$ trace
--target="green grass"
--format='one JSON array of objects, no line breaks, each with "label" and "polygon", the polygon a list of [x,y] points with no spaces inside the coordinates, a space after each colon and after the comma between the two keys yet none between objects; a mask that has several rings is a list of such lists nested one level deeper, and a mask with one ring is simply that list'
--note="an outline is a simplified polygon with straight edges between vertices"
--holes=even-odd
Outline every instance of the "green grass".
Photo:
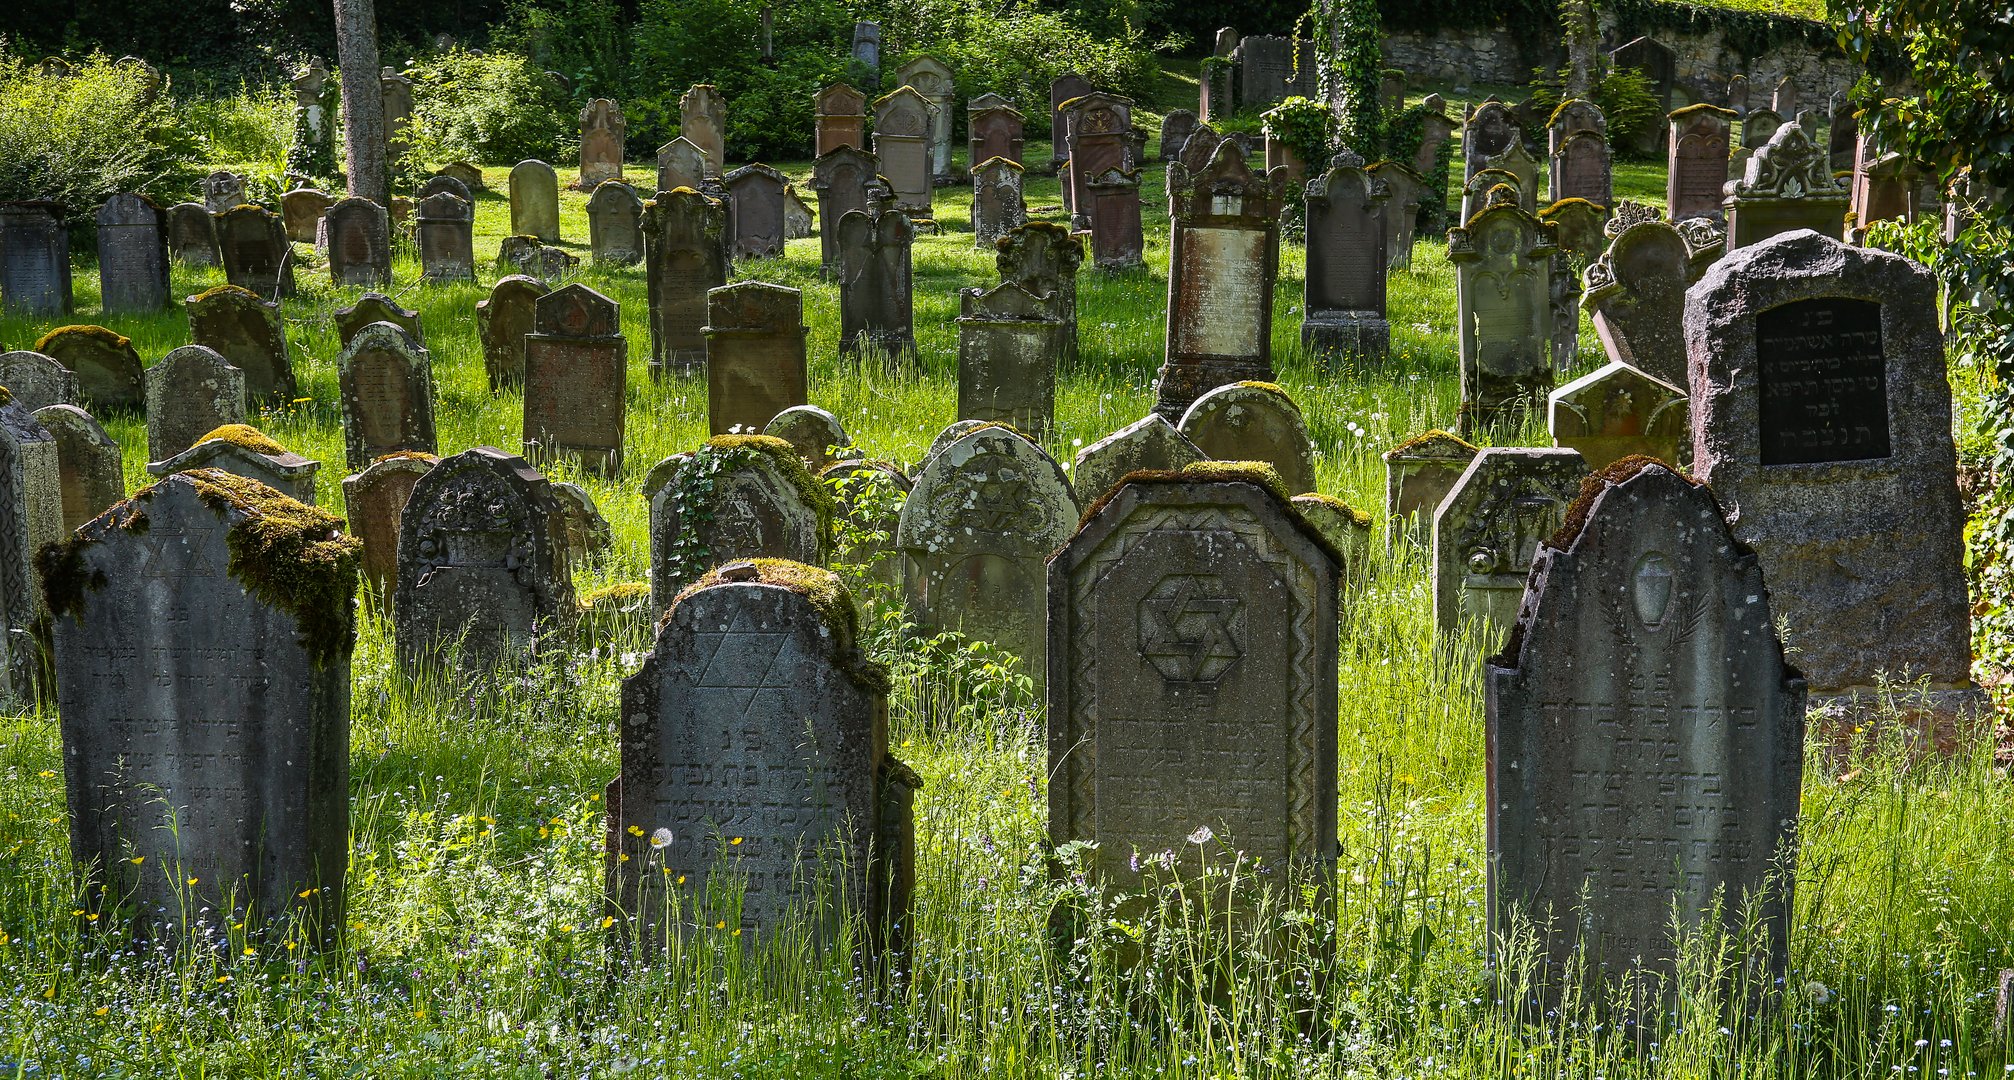
[{"label": "green grass", "polygon": [[[324,955],[286,947],[287,927],[234,929],[224,949],[136,948],[75,918],[56,721],[45,714],[0,720],[0,1054],[26,1076],[595,1076],[786,1077],[1143,1076],[2000,1077],[2011,1049],[1990,1027],[1995,971],[2014,965],[2014,795],[1980,738],[1952,760],[1909,763],[1892,746],[1870,745],[1849,761],[1809,760],[1788,987],[1770,1016],[1746,1021],[1712,989],[1713,941],[1687,945],[1688,992],[1675,1022],[1637,1047],[1586,1012],[1522,1020],[1496,1005],[1505,988],[1484,964],[1484,760],[1478,659],[1495,644],[1471,632],[1436,638],[1422,553],[1377,550],[1341,617],[1340,856],[1326,903],[1289,895],[1234,926],[1184,917],[1178,893],[1160,892],[1147,914],[1108,911],[1100,933],[1068,954],[1050,947],[1051,909],[1086,900],[1043,869],[1045,755],[1037,710],[985,657],[908,641],[883,593],[868,627],[872,650],[898,666],[890,743],[926,780],[917,802],[918,888],[907,986],[870,994],[837,949],[821,958],[702,937],[659,969],[610,971],[601,918],[602,787],[616,767],[617,680],[635,669],[640,641],[601,642],[486,699],[395,673],[386,625],[368,609],[353,665],[352,858],[347,944]],[[1322,371],[1297,352],[1301,251],[1285,249],[1274,332],[1281,381],[1305,409],[1317,447],[1320,489],[1381,515],[1383,448],[1454,417],[1453,276],[1438,244],[1425,241],[1390,289],[1395,355],[1383,368]],[[941,234],[918,239],[916,324],[922,371],[897,379],[836,362],[836,289],[816,277],[817,239],[793,241],[784,259],[742,264],[736,274],[805,289],[813,401],[835,411],[869,454],[913,463],[955,410],[955,289],[994,281],[991,257],[972,249],[966,191],[938,195]],[[1149,174],[1147,270],[1080,276],[1081,361],[1060,380],[1052,452],[1061,457],[1145,413],[1163,342],[1167,226],[1158,168]],[[587,268],[583,279],[621,301],[631,355],[626,471],[615,479],[580,478],[614,525],[615,550],[577,576],[579,590],[643,577],[648,545],[639,482],[653,463],[704,438],[702,383],[649,381],[642,269]],[[410,252],[398,263],[396,299],[421,311],[435,369],[441,449],[519,445],[521,398],[488,391],[471,313],[481,288],[420,286]],[[285,306],[304,402],[257,421],[291,448],[322,460],[321,505],[342,511],[332,312],[357,296],[304,267],[302,296]],[[105,319],[153,362],[187,339],[181,315]],[[507,227],[507,204],[493,193],[478,200],[478,252],[491,253]],[[132,486],[143,482],[143,423],[111,416]],[[1621,193],[1660,202],[1661,172],[1632,166],[1618,172]],[[78,322],[98,321],[95,272],[78,272]],[[582,197],[564,195],[567,247],[586,237]],[[18,348],[49,325],[6,320],[0,340]],[[1035,179],[1029,203],[1055,220],[1055,181]],[[221,279],[177,267],[178,297]],[[1503,441],[1542,441],[1536,421]]]}]

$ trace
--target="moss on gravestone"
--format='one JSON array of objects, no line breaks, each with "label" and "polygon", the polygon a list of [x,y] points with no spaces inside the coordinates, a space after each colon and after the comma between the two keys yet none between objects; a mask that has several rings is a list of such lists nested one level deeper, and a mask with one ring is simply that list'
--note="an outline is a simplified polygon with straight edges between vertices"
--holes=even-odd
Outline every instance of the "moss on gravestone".
[{"label": "moss on gravestone", "polygon": [[868,659],[859,648],[859,612],[851,595],[833,571],[785,559],[761,558],[725,564],[708,571],[678,594],[658,624],[662,627],[680,602],[703,589],[722,584],[755,583],[783,588],[805,598],[828,625],[843,631],[843,642],[850,656],[840,658],[839,667],[857,684],[884,694],[892,690],[892,679],[882,666]]},{"label": "moss on gravestone", "polygon": [[1457,435],[1441,429],[1433,429],[1402,442],[1387,452],[1388,455],[1401,453],[1442,441],[1450,441],[1469,451],[1471,454],[1480,452],[1480,448]]},{"label": "moss on gravestone", "polygon": [[[353,601],[361,562],[362,543],[344,532],[342,518],[299,502],[258,481],[215,469],[199,469],[179,474],[191,480],[201,501],[222,513],[234,507],[247,512],[247,518],[233,526],[228,536],[230,575],[262,602],[293,615],[299,628],[300,642],[314,665],[325,667],[348,658],[355,642]],[[134,497],[144,499],[152,487]]]},{"label": "moss on gravestone", "polygon": [[264,455],[279,455],[291,453],[285,447],[251,425],[243,424],[226,424],[210,431],[196,440],[196,445],[213,440],[221,440]]},{"label": "moss on gravestone", "polygon": [[1291,497],[1277,469],[1268,462],[1205,460],[1193,463],[1179,470],[1137,470],[1122,477],[1110,490],[1087,507],[1080,517],[1079,527],[1091,520],[1128,484],[1171,484],[1222,481],[1248,482],[1266,488],[1291,508]]},{"label": "moss on gravestone", "polygon": [[128,350],[131,345],[130,339],[102,326],[92,325],[73,325],[55,328],[41,337],[33,347],[33,351],[46,354],[49,346],[60,338],[76,336],[92,338],[116,350]]},{"label": "moss on gravestone", "polygon": [[1657,458],[1643,455],[1632,455],[1613,462],[1583,478],[1578,494],[1567,510],[1562,525],[1546,542],[1547,546],[1557,550],[1565,550],[1571,547],[1584,528],[1597,498],[1610,487],[1619,486],[1650,467],[1658,467],[1671,472],[1690,485],[1697,487],[1700,483],[1676,467]]},{"label": "moss on gravestone", "polygon": [[756,434],[731,434],[709,437],[703,448],[733,454],[739,451],[767,454],[802,492],[816,514],[821,547],[829,550],[833,542],[833,520],[835,513],[835,503],[831,493],[812,474],[802,457],[793,445],[780,437]]}]

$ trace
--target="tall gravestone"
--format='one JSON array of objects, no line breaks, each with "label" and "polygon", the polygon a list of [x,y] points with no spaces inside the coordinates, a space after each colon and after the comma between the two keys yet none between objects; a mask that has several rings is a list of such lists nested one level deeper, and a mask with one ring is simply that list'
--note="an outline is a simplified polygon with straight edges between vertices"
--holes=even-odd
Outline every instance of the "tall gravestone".
[{"label": "tall gravestone", "polygon": [[612,99],[596,98],[588,103],[580,112],[580,168],[578,186],[580,190],[594,192],[605,181],[622,179],[626,122],[619,106]]},{"label": "tall gravestone", "polygon": [[198,344],[175,349],[145,372],[147,447],[150,461],[166,460],[188,449],[207,434],[224,425],[245,423],[247,415],[246,376],[218,353]]},{"label": "tall gravestone", "polygon": [[1484,170],[1497,169],[1508,173],[1515,178],[1521,201],[1527,212],[1535,212],[1537,192],[1537,161],[1526,148],[1521,127],[1511,109],[1501,101],[1490,100],[1483,103],[1468,120],[1463,129],[1463,149],[1465,160],[1465,178],[1472,178]]},{"label": "tall gravestone", "polygon": [[0,311],[19,317],[66,315],[73,310],[72,280],[69,256],[69,238],[62,205],[48,201],[0,202]]},{"label": "tall gravestone", "polygon": [[1073,488],[1087,505],[1098,501],[1128,474],[1140,471],[1166,472],[1179,470],[1206,459],[1207,455],[1158,413],[1150,414],[1079,450],[1075,457],[1071,479]]},{"label": "tall gravestone", "polygon": [[1726,185],[1727,249],[1751,246],[1776,235],[1807,229],[1835,238],[1840,236],[1848,204],[1848,192],[1831,173],[1826,149],[1815,142],[1802,120],[1780,126],[1767,144],[1757,149],[1747,164],[1745,176]]},{"label": "tall gravestone", "polygon": [[389,608],[397,581],[399,529],[403,510],[418,480],[433,468],[439,459],[432,454],[405,452],[382,456],[357,473],[345,478],[342,483],[350,533],[361,543],[361,569],[379,603]]},{"label": "tall gravestone", "polygon": [[761,433],[782,410],[808,403],[808,364],[802,291],[759,282],[743,282],[710,291],[707,297],[707,361],[709,434]]},{"label": "tall gravestone", "polygon": [[834,82],[820,91],[815,100],[814,153],[819,157],[842,147],[865,149],[866,96],[845,82]]},{"label": "tall gravestone", "polygon": [[1131,131],[1133,102],[1130,98],[1098,91],[1094,91],[1062,103],[1062,111],[1070,138],[1070,153],[1061,173],[1061,181],[1069,190],[1068,204],[1072,212],[1073,228],[1093,229],[1091,192],[1088,187],[1089,179],[1112,170],[1124,170],[1128,164],[1127,135]]},{"label": "tall gravestone", "polygon": [[616,476],[622,464],[626,410],[627,341],[621,330],[618,303],[578,282],[543,295],[536,301],[534,327],[524,338],[523,438],[526,458],[539,462],[563,455],[579,458],[583,468],[603,476]]},{"label": "tall gravestone", "polygon": [[512,168],[509,178],[509,198],[511,213],[511,231],[513,235],[535,237],[542,242],[553,243],[560,239],[557,174],[551,165],[536,159],[526,159]]},{"label": "tall gravestone", "polygon": [[1028,221],[1027,210],[1024,199],[1023,170],[1019,164],[1002,157],[993,157],[976,163],[971,170],[973,187],[972,218],[975,246],[983,250],[992,250],[1003,237]]},{"label": "tall gravestone", "polygon": [[955,93],[954,76],[949,67],[935,58],[926,55],[913,58],[896,71],[895,83],[912,88],[933,107],[929,132],[929,151],[930,169],[933,179],[949,180],[951,171],[953,108]]},{"label": "tall gravestone", "polygon": [[854,359],[870,352],[892,367],[914,362],[912,253],[914,230],[907,215],[897,210],[874,214],[853,210],[838,220],[840,311],[840,355]]},{"label": "tall gravestone", "polygon": [[1249,35],[1242,38],[1237,46],[1239,106],[1247,110],[1265,111],[1290,96],[1316,97],[1316,62],[1312,40],[1272,35]]},{"label": "tall gravestone", "polygon": [[46,692],[38,623],[49,611],[35,580],[35,554],[64,535],[60,446],[29,410],[13,400],[0,387],[0,640],[0,703],[13,712],[29,712]]},{"label": "tall gravestone", "polygon": [[75,404],[80,398],[76,376],[59,362],[44,354],[28,350],[19,350],[0,353],[0,385],[8,389],[14,401],[31,411],[53,404]]},{"label": "tall gravestone", "polygon": [[645,247],[642,220],[645,205],[633,188],[620,180],[606,180],[594,189],[587,208],[590,232],[590,246],[595,262],[629,266],[642,260]]},{"label": "tall gravestone", "polygon": [[1239,383],[1217,387],[1196,400],[1178,423],[1178,431],[1209,459],[1266,463],[1276,470],[1290,495],[1316,491],[1313,445],[1300,409],[1278,385],[1258,383]]},{"label": "tall gravestone", "polygon": [[1144,236],[1141,215],[1141,173],[1133,170],[1112,168],[1080,179],[1091,223],[1092,255],[1094,268],[1107,271],[1133,270],[1144,266]]},{"label": "tall gravestone", "polygon": [[1405,536],[1424,544],[1430,543],[1432,523],[1438,507],[1459,480],[1481,449],[1451,433],[1436,429],[1416,436],[1383,453],[1386,483],[1385,505],[1388,521],[1387,544],[1394,547]]},{"label": "tall gravestone", "polygon": [[1696,277],[1690,246],[1678,229],[1656,217],[1654,208],[1642,207],[1638,213],[1614,218],[1615,229],[1607,251],[1587,267],[1584,277],[1586,287],[1582,302],[1610,359],[1632,366],[1667,383],[1684,387],[1687,380],[1683,319],[1686,289]]},{"label": "tall gravestone", "polygon": [[44,586],[50,598],[73,858],[92,873],[89,907],[127,905],[142,932],[172,939],[207,920],[223,926],[295,913],[319,940],[332,943],[342,929],[349,842],[349,662],[356,635],[350,601],[356,585],[356,545],[340,534],[340,519],[301,505],[256,482],[205,469],[168,477],[123,504],[128,512],[101,515],[42,558]]},{"label": "tall gravestone", "polygon": [[1236,59],[1239,37],[1234,28],[1224,27],[1215,32],[1211,55],[1204,59],[1199,84],[1198,116],[1201,123],[1221,122],[1236,111],[1235,89]]},{"label": "tall gravestone", "polygon": [[1389,352],[1390,326],[1386,313],[1387,237],[1385,218],[1389,212],[1390,190],[1363,168],[1362,159],[1351,152],[1338,155],[1325,173],[1307,186],[1305,223],[1307,259],[1301,336],[1304,349],[1322,356],[1354,355],[1372,363],[1383,359]]},{"label": "tall gravestone", "polygon": [[1540,449],[1489,447],[1478,452],[1434,512],[1431,545],[1435,623],[1443,633],[1452,633],[1467,619],[1481,624],[1484,640],[1493,642],[1514,623],[1538,543],[1559,529],[1588,469],[1578,452],[1563,448]]},{"label": "tall gravestone", "polygon": [[291,245],[279,216],[262,207],[242,204],[215,216],[219,248],[228,283],[245,289],[265,299],[276,300],[291,297],[295,292],[293,259]]},{"label": "tall gravestone", "polygon": [[98,326],[67,326],[51,331],[36,342],[33,351],[48,356],[72,372],[82,400],[102,413],[121,409],[142,410],[145,404],[143,367],[130,339]]},{"label": "tall gravestone", "polygon": [[1670,131],[1666,199],[1668,216],[1673,222],[1696,216],[1719,217],[1730,152],[1731,128],[1735,115],[1732,111],[1708,104],[1697,104],[1672,112],[1668,119]]},{"label": "tall gravestone", "polygon": [[1216,148],[1208,164],[1192,176],[1179,162],[1171,166],[1168,186],[1172,234],[1166,324],[1165,360],[1157,378],[1155,412],[1176,420],[1198,396],[1219,385],[1248,380],[1270,381],[1272,301],[1278,260],[1281,194],[1273,181],[1251,169],[1237,144],[1227,140]]},{"label": "tall gravestone", "polygon": [[255,404],[291,402],[298,393],[278,304],[236,286],[224,285],[187,297],[184,302],[192,343],[212,348],[245,374],[248,399]]},{"label": "tall gravestone", "polygon": [[729,196],[727,202],[727,229],[731,254],[735,258],[761,259],[781,256],[785,248],[786,233],[785,212],[785,193],[787,178],[766,164],[756,163],[733,170],[723,178]]},{"label": "tall gravestone", "polygon": [[810,185],[817,197],[821,256],[821,272],[830,277],[836,277],[839,271],[838,223],[846,213],[856,210],[869,211],[868,186],[878,174],[878,161],[873,155],[858,147],[842,146],[825,153],[814,163]]},{"label": "tall gravestone", "polygon": [[681,136],[660,147],[657,153],[657,192],[673,191],[682,187],[698,190],[709,183],[706,153],[699,145]]},{"label": "tall gravestone", "polygon": [[443,191],[422,198],[417,207],[417,245],[424,279],[431,282],[475,281],[475,258],[473,248],[473,207],[469,201],[454,193]]},{"label": "tall gravestone", "polygon": [[960,291],[958,375],[958,418],[1005,423],[1038,439],[1046,437],[1053,426],[1057,363],[1061,353],[1062,323],[1049,304],[1011,280],[986,291],[975,287]]},{"label": "tall gravestone", "polygon": [[[1061,169],[1069,154],[1069,132],[1067,115],[1063,107],[1065,103],[1095,90],[1094,84],[1080,75],[1071,71],[1052,80],[1050,91],[1050,136],[1052,147],[1050,170],[1061,176]],[[1068,186],[1064,185],[1064,197],[1068,208]]]},{"label": "tall gravestone", "polygon": [[870,88],[880,85],[881,33],[878,23],[862,20],[854,24],[851,46],[851,59],[867,73],[867,80]]},{"label": "tall gravestone", "polygon": [[1554,112],[1548,125],[1549,170],[1549,197],[1552,202],[1579,197],[1605,209],[1614,206],[1611,158],[1607,133],[1607,120],[1601,109],[1593,103],[1582,99],[1573,99],[1562,103]]},{"label": "tall gravestone", "polygon": [[659,192],[645,208],[647,298],[652,350],[649,368],[654,377],[696,370],[706,362],[707,294],[727,283],[726,210],[716,201],[690,188]]},{"label": "tall gravestone", "polygon": [[107,200],[97,213],[99,271],[104,312],[152,312],[169,305],[169,271],[165,212],[151,200],[139,194],[118,194]]},{"label": "tall gravestone", "polygon": [[822,566],[830,543],[830,498],[789,443],[775,436],[747,435],[713,436],[696,451],[675,455],[654,466],[642,485],[649,516],[653,611],[668,611],[679,592],[710,569],[740,559],[782,559]]},{"label": "tall gravestone", "polygon": [[388,167],[395,172],[399,169],[412,146],[411,132],[415,105],[412,78],[394,67],[382,67],[380,73],[380,88]]},{"label": "tall gravestone", "polygon": [[1022,113],[1001,99],[998,103],[986,108],[970,108],[968,112],[968,166],[973,168],[995,157],[1010,161],[1017,165],[1023,164],[1025,119]]},{"label": "tall gravestone", "polygon": [[169,244],[171,258],[187,266],[220,266],[221,262],[215,219],[201,203],[188,202],[172,205],[167,212]]},{"label": "tall gravestone", "polygon": [[68,535],[125,497],[122,448],[90,414],[72,404],[48,404],[34,410],[34,419],[54,439],[59,477],[61,520],[60,535]]},{"label": "tall gravestone", "polygon": [[357,471],[384,454],[403,452],[436,453],[438,448],[434,412],[434,392],[429,352],[402,329],[391,323],[373,323],[360,330],[337,358],[339,393],[342,409],[347,465]]},{"label": "tall gravestone", "polygon": [[476,303],[476,318],[489,384],[493,391],[522,384],[524,371],[524,337],[533,330],[537,300],[551,290],[542,280],[525,275],[510,275],[498,281],[487,298]]},{"label": "tall gravestone", "polygon": [[350,197],[333,204],[324,217],[328,242],[328,255],[331,280],[337,284],[385,287],[391,283],[390,244],[390,218],[385,208],[366,198]]},{"label": "tall gravestone", "polygon": [[1113,491],[1047,564],[1049,837],[1054,844],[1094,840],[1093,869],[1103,885],[1138,885],[1143,857],[1177,851],[1178,872],[1194,875],[1214,852],[1194,837],[1213,835],[1278,871],[1330,867],[1336,851],[1337,692],[1339,555],[1322,536],[1263,483],[1233,472],[1136,474]]},{"label": "tall gravestone", "polygon": [[1372,164],[1366,171],[1373,180],[1383,185],[1388,193],[1383,218],[1385,233],[1386,266],[1388,270],[1410,269],[1416,227],[1426,199],[1426,183],[1409,168],[1396,162],[1385,161]]},{"label": "tall gravestone", "polygon": [[874,154],[892,190],[897,210],[925,218],[931,216],[932,178],[930,139],[935,123],[930,102],[912,87],[902,86],[874,102]]},{"label": "tall gravestone", "polygon": [[680,97],[680,136],[695,144],[705,155],[705,177],[721,177],[725,170],[724,139],[726,127],[726,99],[716,88],[709,84],[697,84]]},{"label": "tall gravestone", "polygon": [[1620,362],[1612,362],[1553,391],[1549,398],[1548,429],[1555,445],[1579,451],[1588,469],[1597,471],[1625,457],[1643,456],[1678,465],[1690,439],[1687,391]]},{"label": "tall gravestone", "polygon": [[1448,234],[1449,259],[1456,264],[1458,340],[1461,375],[1461,429],[1465,434],[1510,417],[1517,408],[1535,406],[1552,385],[1550,291],[1556,227],[1526,212],[1506,186],[1492,189],[1489,206]]}]

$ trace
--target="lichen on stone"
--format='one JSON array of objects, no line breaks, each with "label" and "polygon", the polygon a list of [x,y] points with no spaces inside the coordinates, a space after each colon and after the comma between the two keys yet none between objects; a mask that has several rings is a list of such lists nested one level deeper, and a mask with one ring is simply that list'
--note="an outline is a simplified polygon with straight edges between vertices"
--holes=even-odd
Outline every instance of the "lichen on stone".
[{"label": "lichen on stone", "polygon": [[[857,606],[839,577],[831,571],[786,559],[756,558],[713,568],[679,593],[668,609],[660,626],[670,619],[678,604],[702,590],[726,584],[759,584],[783,588],[804,598],[834,631],[842,647],[841,668],[860,685],[884,694],[892,690],[892,680],[884,667],[868,659],[858,647],[860,621]],[[723,576],[730,569],[738,571],[734,577]],[[752,566],[755,574],[746,577],[746,568]]]},{"label": "lichen on stone", "polygon": [[1355,508],[1343,500],[1335,497],[1317,492],[1307,492],[1294,496],[1294,500],[1307,500],[1318,502],[1347,517],[1356,527],[1368,529],[1372,523],[1372,516],[1366,511]]},{"label": "lichen on stone", "polygon": [[1246,482],[1264,487],[1285,503],[1291,504],[1291,497],[1277,468],[1268,462],[1203,460],[1176,470],[1136,470],[1125,475],[1104,494],[1088,506],[1080,517],[1079,528],[1089,522],[1126,487],[1133,484],[1173,484],[1203,482]]},{"label": "lichen on stone", "polygon": [[92,325],[72,325],[55,328],[44,335],[33,346],[33,351],[47,354],[50,346],[60,339],[71,337],[82,337],[94,339],[115,349],[128,350],[131,346],[130,339],[102,326]]},{"label": "lichen on stone", "polygon": [[223,295],[235,296],[259,300],[258,295],[240,286],[228,284],[222,284],[206,290],[188,299],[199,303]]},{"label": "lichen on stone", "polygon": [[292,452],[254,427],[246,424],[227,424],[212,430],[196,440],[196,445],[213,440],[221,440],[260,454],[271,456],[284,455]]},{"label": "lichen on stone", "polygon": [[1472,455],[1480,452],[1480,448],[1457,435],[1441,429],[1433,429],[1402,442],[1386,452],[1387,456],[1422,448],[1440,442],[1452,443]]},{"label": "lichen on stone", "polygon": [[[323,667],[348,659],[355,642],[354,601],[363,544],[344,532],[342,518],[297,501],[256,480],[215,469],[196,469],[176,475],[189,479],[203,503],[223,513],[235,507],[248,515],[228,533],[229,573],[256,598],[295,617],[301,643],[313,664]],[[160,486],[156,483],[134,497],[138,501]]]}]

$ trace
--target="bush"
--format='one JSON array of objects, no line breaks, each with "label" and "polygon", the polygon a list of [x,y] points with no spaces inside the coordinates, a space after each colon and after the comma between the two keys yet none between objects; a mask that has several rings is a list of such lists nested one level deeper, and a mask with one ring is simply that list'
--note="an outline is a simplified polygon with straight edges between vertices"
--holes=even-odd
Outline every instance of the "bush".
[{"label": "bush", "polygon": [[414,84],[413,160],[437,164],[456,159],[505,164],[532,157],[555,162],[569,157],[578,147],[577,111],[566,94],[524,56],[512,53],[483,53],[455,48],[415,62],[411,72]]},{"label": "bush", "polygon": [[[1632,68],[1609,71],[1593,89],[1590,96],[1606,118],[1608,142],[1617,153],[1631,152],[1642,136],[1665,122],[1665,114],[1659,105],[1649,78],[1642,71]],[[1531,98],[1542,115],[1548,115],[1560,105],[1565,71],[1551,72],[1540,69],[1535,71]],[[1543,132],[1525,132],[1527,138],[1543,141]]]},{"label": "bush", "polygon": [[1029,136],[1048,135],[1050,84],[1055,78],[1074,71],[1096,86],[1120,93],[1135,93],[1144,88],[1154,73],[1154,60],[1139,31],[1129,25],[1114,35],[1094,35],[1064,15],[1013,2],[982,4],[951,0],[900,0],[884,17],[884,89],[895,68],[910,56],[928,53],[947,63],[956,75],[962,98],[993,91],[1009,99],[1026,115]]},{"label": "bush", "polygon": [[237,92],[214,97],[204,96],[178,104],[178,109],[191,134],[202,141],[204,159],[209,162],[257,164],[283,170],[287,151],[292,141],[293,117],[293,94],[280,87],[253,88],[241,87]]},{"label": "bush", "polygon": [[805,156],[812,143],[814,95],[826,83],[848,78],[853,12],[834,0],[812,0],[775,7],[772,31],[773,62],[765,66],[758,58],[760,6],[735,0],[643,0],[632,38],[632,66],[638,81],[623,102],[632,152],[644,156],[679,133],[679,99],[693,84],[712,83],[728,100],[725,149],[730,159],[741,160]]},{"label": "bush", "polygon": [[[75,64],[70,77],[46,77],[22,58],[0,47],[0,201],[50,199],[64,203],[72,222],[87,222],[105,199],[120,192],[163,193],[187,186],[202,150],[200,141],[180,126],[163,89],[152,84],[141,68],[117,66],[100,53]],[[73,236],[89,234],[89,230],[73,230]]]}]

